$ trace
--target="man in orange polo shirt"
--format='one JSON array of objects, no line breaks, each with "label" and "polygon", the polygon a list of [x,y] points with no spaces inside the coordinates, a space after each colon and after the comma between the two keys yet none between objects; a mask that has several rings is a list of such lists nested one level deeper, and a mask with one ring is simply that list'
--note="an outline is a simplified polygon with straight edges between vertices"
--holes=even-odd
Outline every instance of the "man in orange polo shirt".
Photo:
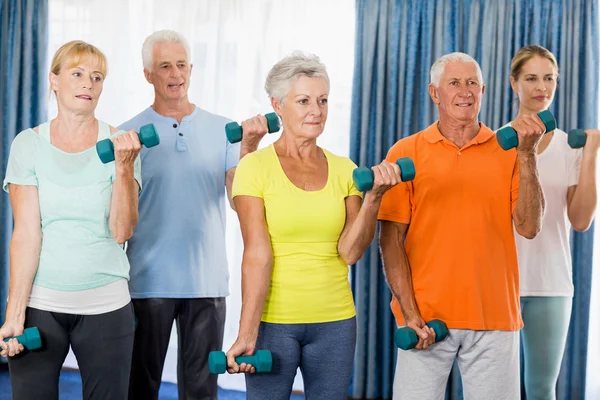
[{"label": "man in orange polo shirt", "polygon": [[[514,229],[524,237],[533,238],[540,229],[544,205],[543,194],[538,180],[535,149],[545,127],[537,116],[523,117],[512,125],[519,135],[518,148],[505,151],[498,144],[494,132],[477,120],[485,87],[480,67],[473,58],[463,53],[452,53],[442,57],[432,65],[429,93],[438,108],[440,119],[424,130],[397,142],[389,151],[387,160],[392,162],[401,157],[409,157],[414,161],[417,173],[414,181],[401,183],[384,194],[378,217],[381,221],[380,242],[386,278],[393,294],[392,309],[398,325],[413,327],[420,339],[415,350],[399,350],[394,383],[394,399],[443,399],[451,366],[457,359],[462,376],[465,399],[519,399],[520,393],[518,330],[522,327],[519,306],[519,279]],[[425,324],[435,318],[444,321],[449,329],[448,337],[435,345],[435,332]]]}]

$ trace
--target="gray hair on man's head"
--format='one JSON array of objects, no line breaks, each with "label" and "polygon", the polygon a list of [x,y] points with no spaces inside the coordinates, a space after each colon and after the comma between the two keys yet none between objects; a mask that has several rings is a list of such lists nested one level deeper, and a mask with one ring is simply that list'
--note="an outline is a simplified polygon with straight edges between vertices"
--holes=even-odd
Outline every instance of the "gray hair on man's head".
[{"label": "gray hair on man's head", "polygon": [[159,43],[170,43],[181,44],[185,48],[188,58],[190,57],[190,48],[186,39],[178,32],[171,30],[161,30],[155,32],[146,38],[142,47],[142,53],[143,65],[145,69],[150,70],[152,69],[153,59],[153,50],[155,45]]},{"label": "gray hair on man's head", "polygon": [[461,52],[455,52],[444,55],[434,62],[431,68],[430,75],[430,83],[437,87],[438,87],[446,65],[451,62],[458,62],[471,63],[475,65],[477,70],[477,74],[479,81],[480,85],[483,85],[483,78],[481,69],[479,65],[475,59],[469,55]]},{"label": "gray hair on man's head", "polygon": [[267,76],[264,88],[270,98],[275,98],[278,102],[282,102],[295,80],[302,76],[318,78],[324,79],[329,87],[330,83],[325,65],[321,62],[318,56],[297,51],[279,61],[272,67]]}]

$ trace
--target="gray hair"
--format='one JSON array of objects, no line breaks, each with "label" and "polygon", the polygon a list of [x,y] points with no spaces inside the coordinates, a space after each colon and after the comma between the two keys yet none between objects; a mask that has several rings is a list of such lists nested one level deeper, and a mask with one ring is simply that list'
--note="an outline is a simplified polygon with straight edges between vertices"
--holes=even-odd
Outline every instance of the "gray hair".
[{"label": "gray hair", "polygon": [[264,88],[269,97],[281,102],[288,93],[291,86],[298,78],[302,76],[320,78],[324,79],[329,87],[330,83],[325,65],[320,61],[319,57],[313,54],[307,54],[297,51],[279,61],[272,67],[267,76]]},{"label": "gray hair", "polygon": [[155,32],[146,38],[142,47],[142,53],[143,65],[145,69],[150,70],[152,69],[153,61],[153,50],[155,45],[159,43],[170,43],[181,44],[185,48],[188,58],[190,57],[190,48],[186,39],[180,33],[170,30],[161,30]]},{"label": "gray hair", "polygon": [[483,78],[481,69],[479,65],[475,59],[467,54],[460,52],[455,52],[448,54],[444,55],[434,62],[431,68],[430,75],[430,83],[437,87],[438,87],[446,65],[451,62],[458,62],[471,63],[475,65],[477,70],[477,74],[480,84],[483,85]]}]

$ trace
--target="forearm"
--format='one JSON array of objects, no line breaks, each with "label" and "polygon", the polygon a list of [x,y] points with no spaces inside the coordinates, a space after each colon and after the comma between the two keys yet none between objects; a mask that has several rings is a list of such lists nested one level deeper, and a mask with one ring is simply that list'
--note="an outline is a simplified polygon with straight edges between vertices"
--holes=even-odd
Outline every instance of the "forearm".
[{"label": "forearm", "polygon": [[515,228],[520,235],[531,239],[540,231],[545,204],[543,193],[539,179],[537,167],[537,157],[533,154],[519,154],[518,158],[519,166],[519,178],[520,182],[519,186],[517,202],[513,216]]},{"label": "forearm", "polygon": [[240,322],[239,337],[251,341],[256,340],[260,323],[265,300],[269,289],[272,271],[272,259],[258,258],[247,256],[245,251],[242,263],[242,304]]},{"label": "forearm", "polygon": [[117,169],[117,174],[112,189],[112,195],[110,215],[110,227],[112,235],[119,244],[123,243],[131,237],[138,220],[138,185],[133,176],[133,166],[129,167],[130,166]]},{"label": "forearm", "polygon": [[41,246],[41,236],[29,237],[25,238],[13,233],[10,245],[10,270],[9,293],[8,303],[6,311],[6,321],[13,320],[21,324],[25,322],[25,312],[29,299],[34,278],[38,269]]},{"label": "forearm", "polygon": [[357,215],[349,228],[338,241],[338,252],[345,262],[349,265],[356,263],[373,240],[375,234],[377,222],[377,215],[381,201],[381,197],[376,197],[367,192]]},{"label": "forearm", "polygon": [[382,244],[382,255],[385,277],[392,293],[399,303],[402,312],[404,317],[407,321],[416,319],[421,316],[416,300],[413,287],[411,269],[407,255],[403,245],[393,244]]},{"label": "forearm", "polygon": [[597,155],[596,151],[588,152],[584,150],[579,178],[572,200],[568,207],[568,214],[573,228],[579,231],[584,231],[588,229],[594,216],[597,204],[596,166],[597,162]]}]

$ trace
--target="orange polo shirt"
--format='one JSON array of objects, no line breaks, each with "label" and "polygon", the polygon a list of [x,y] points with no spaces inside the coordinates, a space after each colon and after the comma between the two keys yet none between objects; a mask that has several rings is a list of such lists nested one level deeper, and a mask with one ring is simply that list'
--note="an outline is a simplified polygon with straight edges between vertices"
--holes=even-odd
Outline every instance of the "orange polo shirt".
[{"label": "orange polo shirt", "polygon": [[[453,329],[490,330],[519,330],[522,326],[519,299],[519,275],[512,216],[516,204],[519,184],[519,176],[516,149],[505,151],[498,145],[494,132],[482,123],[476,137],[460,149],[440,133],[436,122],[427,129],[397,142],[388,153],[386,160],[393,163],[397,158],[409,156],[414,162],[417,174],[413,181],[399,184],[385,193],[377,219],[409,224],[405,245],[411,269],[415,298],[422,316],[426,321],[440,319]],[[398,326],[404,326],[405,322],[397,300],[394,296],[391,305]]]}]

